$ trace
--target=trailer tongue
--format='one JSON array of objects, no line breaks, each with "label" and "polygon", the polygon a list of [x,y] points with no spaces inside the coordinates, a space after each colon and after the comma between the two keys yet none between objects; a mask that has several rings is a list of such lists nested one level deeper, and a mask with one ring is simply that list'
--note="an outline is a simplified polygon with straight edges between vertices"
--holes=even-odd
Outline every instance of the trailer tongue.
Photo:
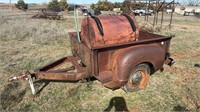
[{"label": "trailer tongue", "polygon": [[[33,81],[32,79],[33,77],[37,79],[44,80],[57,80],[61,81],[63,80],[72,81],[76,81],[87,78],[86,73],[87,68],[80,65],[82,63],[78,63],[79,59],[76,57],[72,56],[68,56],[60,59],[41,68],[37,70],[36,69],[34,73],[27,72],[29,71],[20,74],[20,75],[9,78],[8,81],[13,82],[11,81],[18,80],[22,80],[20,79],[28,80],[30,84],[31,89],[33,94],[35,94],[35,90],[33,85]],[[67,64],[65,65],[69,65],[70,62],[73,66],[65,68],[58,68],[61,66]]]},{"label": "trailer tongue", "polygon": [[[85,18],[82,23],[81,32],[69,32],[70,37],[72,56],[68,56],[60,59],[35,71],[34,73],[26,72],[17,76],[9,78],[9,81],[12,81],[20,79],[25,79],[29,81],[33,95],[35,91],[33,84],[32,78],[40,79],[42,80],[77,81],[88,78],[94,77],[101,82],[104,86],[113,90],[123,88],[126,92],[130,92],[139,90],[144,88],[147,84],[149,80],[151,74],[163,68],[163,64],[173,65],[174,61],[169,54],[169,49],[171,37],[163,36],[142,31],[140,31],[135,18],[131,16],[127,15],[123,15],[119,16],[106,16],[94,17],[94,16]],[[63,65],[69,66],[64,68],[63,69]],[[71,64],[71,66],[67,65]]]}]

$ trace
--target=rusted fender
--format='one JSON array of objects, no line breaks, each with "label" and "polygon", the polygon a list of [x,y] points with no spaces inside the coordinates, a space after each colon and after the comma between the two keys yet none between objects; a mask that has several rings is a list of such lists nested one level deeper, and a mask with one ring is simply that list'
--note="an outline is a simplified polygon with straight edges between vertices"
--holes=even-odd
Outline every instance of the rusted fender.
[{"label": "rusted fender", "polygon": [[122,86],[127,83],[129,75],[130,75],[132,69],[137,65],[143,63],[147,63],[151,64],[154,70],[155,71],[159,70],[163,66],[165,58],[165,49],[160,46],[154,45],[150,45],[140,46],[138,45],[137,47],[135,46],[124,49],[122,49],[115,53],[114,56],[113,60],[110,65],[112,65],[112,68],[111,68],[114,75],[113,76],[113,80],[116,85],[117,83],[116,87],[111,87],[113,88],[117,88]]}]

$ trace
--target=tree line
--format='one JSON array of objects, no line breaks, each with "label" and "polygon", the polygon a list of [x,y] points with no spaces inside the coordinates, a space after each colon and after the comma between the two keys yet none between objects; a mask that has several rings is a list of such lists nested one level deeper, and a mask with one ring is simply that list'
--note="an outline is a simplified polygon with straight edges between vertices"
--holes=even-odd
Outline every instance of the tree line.
[{"label": "tree line", "polygon": [[[131,11],[132,10],[141,9],[139,8],[146,7],[146,3],[136,2],[132,2],[129,0],[124,0],[126,1],[119,3],[121,2],[115,2],[115,3],[104,1],[105,2],[101,1],[100,1],[95,4],[91,4],[91,8],[95,10],[106,11],[111,11],[115,8],[120,8],[122,12],[126,13],[130,13]],[[69,4],[68,5],[67,0],[60,0],[60,2],[57,1],[59,0],[51,0],[48,4],[48,9],[54,11],[73,10],[74,6],[73,4]],[[28,4],[25,3],[24,0],[18,0],[17,4],[15,6],[20,9],[26,9],[28,8]],[[187,0],[187,3],[190,4],[198,4],[200,1],[200,0]],[[149,9],[153,10],[155,9],[155,5],[151,4],[150,3]]]},{"label": "tree line", "polygon": [[[48,4],[47,8],[50,10],[55,11],[62,11],[66,10],[68,6],[67,1],[68,0],[60,0],[60,2],[57,1],[59,0],[51,0]],[[15,4],[15,8],[16,6],[17,8],[22,10],[27,9],[28,9],[28,4],[25,3],[24,0],[17,0],[19,1]]]},{"label": "tree line", "polygon": [[[111,3],[113,2],[104,2],[100,1],[95,4],[93,4],[92,3],[91,8],[95,10],[111,11],[115,8],[120,8],[123,13],[131,13],[131,10],[142,9],[140,8],[146,7],[146,3],[138,2],[132,2],[129,0],[125,0],[125,1],[121,3],[119,2]],[[152,9],[154,9],[154,5],[152,4],[150,4],[149,8]]]}]

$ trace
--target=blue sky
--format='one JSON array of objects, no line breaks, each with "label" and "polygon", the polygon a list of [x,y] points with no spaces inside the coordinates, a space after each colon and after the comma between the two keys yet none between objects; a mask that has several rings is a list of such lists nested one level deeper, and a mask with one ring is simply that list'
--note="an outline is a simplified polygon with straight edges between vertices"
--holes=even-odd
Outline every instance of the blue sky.
[{"label": "blue sky", "polygon": [[[68,2],[68,3],[83,4],[97,3],[98,0],[67,0]],[[23,0],[27,3],[47,3],[52,0]],[[116,2],[121,2],[125,0],[109,0],[107,1]],[[0,0],[0,2],[7,2],[8,4],[9,0]],[[12,3],[15,3],[19,0],[12,0]],[[177,3],[177,1],[180,2],[185,1],[183,0],[176,0]],[[165,0],[168,1],[172,1],[170,0]]]}]

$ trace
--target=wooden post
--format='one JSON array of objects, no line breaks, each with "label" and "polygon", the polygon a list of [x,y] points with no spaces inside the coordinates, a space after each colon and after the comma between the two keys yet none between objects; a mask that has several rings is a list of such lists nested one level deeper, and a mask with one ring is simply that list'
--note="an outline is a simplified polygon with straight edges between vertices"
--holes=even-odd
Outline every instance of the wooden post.
[{"label": "wooden post", "polygon": [[162,27],[163,21],[164,9],[162,9],[161,22],[161,29]]},{"label": "wooden post", "polygon": [[[161,29],[162,27],[163,21],[164,11],[164,7],[162,6],[162,10],[161,23]],[[165,4],[165,0],[164,1],[164,3],[161,5],[166,5]]]},{"label": "wooden post", "polygon": [[173,5],[171,15],[170,20],[169,29],[171,29],[172,19],[174,11],[175,10],[174,7],[175,0],[173,0]]},{"label": "wooden post", "polygon": [[158,17],[159,9],[158,11],[159,3],[160,0],[158,0],[157,3],[157,7],[156,20],[156,26],[158,21]]},{"label": "wooden post", "polygon": [[[151,0],[149,0],[148,7],[148,11],[149,13],[150,1]],[[147,21],[148,23],[149,16],[148,14],[147,17]]]},{"label": "wooden post", "polygon": [[159,15],[160,6],[163,4],[160,4],[160,0],[158,0],[157,5],[157,11],[156,20],[156,24],[157,26]]},{"label": "wooden post", "polygon": [[154,28],[155,24],[157,13],[157,9],[156,11],[157,7],[157,1],[159,0],[156,0],[156,4],[155,9],[156,13],[154,15],[153,26]]},{"label": "wooden post", "polygon": [[[65,7],[65,12],[68,13],[68,7]],[[68,4],[67,0],[66,1],[66,6]]]},{"label": "wooden post", "polygon": [[147,0],[146,0],[146,4],[145,11],[145,21],[147,21]]}]

